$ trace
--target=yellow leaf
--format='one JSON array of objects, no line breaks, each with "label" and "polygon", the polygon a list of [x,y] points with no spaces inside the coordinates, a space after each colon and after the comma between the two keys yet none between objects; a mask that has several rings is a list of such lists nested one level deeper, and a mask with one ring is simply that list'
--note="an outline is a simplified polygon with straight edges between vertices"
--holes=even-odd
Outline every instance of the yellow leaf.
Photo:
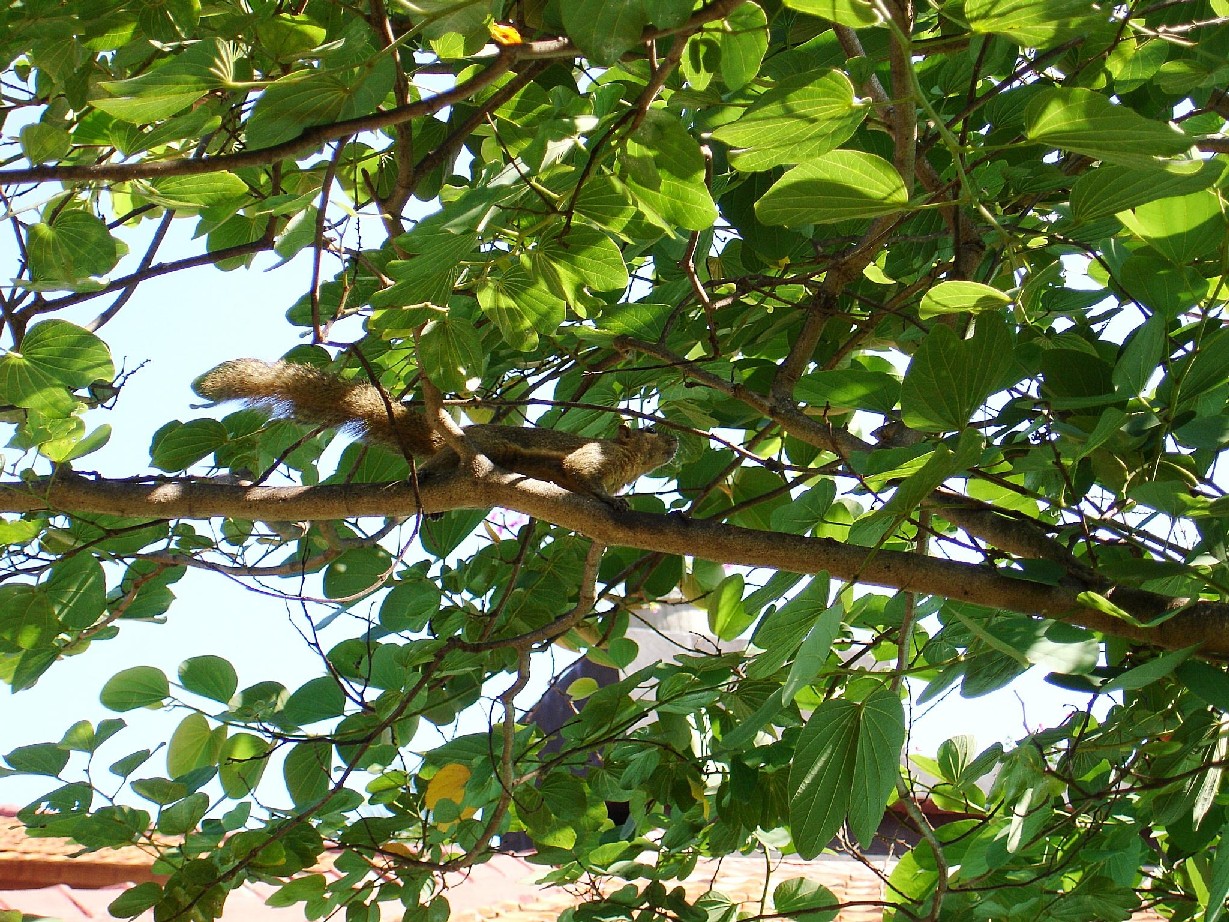
[{"label": "yellow leaf", "polygon": [[409,859],[414,859],[421,858],[422,854],[412,849],[403,842],[390,842],[384,844],[381,849],[382,851]]},{"label": "yellow leaf", "polygon": [[706,794],[705,784],[693,778],[689,778],[688,783],[692,794],[695,799],[702,804],[704,818],[708,819],[710,815],[710,804]]},{"label": "yellow leaf", "polygon": [[465,786],[471,776],[471,770],[461,763],[450,763],[442,767],[429,781],[424,796],[425,804],[429,810],[434,810],[441,799],[449,800],[459,805],[463,801]]},{"label": "yellow leaf", "polygon": [[493,39],[497,44],[506,45],[518,45],[524,42],[519,32],[514,26],[494,23],[489,26],[489,31]]}]

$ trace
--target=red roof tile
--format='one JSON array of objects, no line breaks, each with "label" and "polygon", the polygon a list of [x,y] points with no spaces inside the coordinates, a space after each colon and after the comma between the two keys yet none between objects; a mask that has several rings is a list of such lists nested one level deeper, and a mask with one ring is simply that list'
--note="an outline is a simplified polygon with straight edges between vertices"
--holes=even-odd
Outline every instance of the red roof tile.
[{"label": "red roof tile", "polygon": [[[27,915],[72,922],[110,918],[106,907],[133,883],[151,879],[152,854],[135,847],[82,853],[79,847],[65,840],[28,837],[12,809],[0,807],[0,910],[17,910]],[[850,859],[828,855],[811,861],[736,855],[720,860],[701,860],[683,887],[691,901],[710,890],[720,891],[752,914],[771,909],[771,886],[793,877],[803,877],[828,887],[845,906],[837,922],[876,922],[882,918],[883,883],[874,871]],[[542,886],[534,882],[547,870],[517,855],[500,855],[488,862],[447,878],[447,896],[452,907],[451,922],[553,922],[563,910],[595,897],[593,889]],[[265,902],[277,887],[249,882],[229,894],[222,922],[296,922],[303,918],[302,907],[272,908]],[[399,922],[404,908],[392,903],[383,905],[385,920]],[[1134,915],[1136,922],[1159,922],[1159,915],[1149,912]],[[771,874],[772,884],[766,894],[764,884],[766,868]],[[154,922],[151,911],[137,918],[137,922]]]}]

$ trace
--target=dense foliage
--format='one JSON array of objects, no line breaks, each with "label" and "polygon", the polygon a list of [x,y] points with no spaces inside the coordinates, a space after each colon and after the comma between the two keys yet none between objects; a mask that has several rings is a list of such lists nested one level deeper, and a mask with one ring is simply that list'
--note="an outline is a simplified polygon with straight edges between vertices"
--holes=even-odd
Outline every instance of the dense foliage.
[{"label": "dense foliage", "polygon": [[[292,690],[267,680],[240,689],[233,665],[214,655],[187,659],[174,680],[152,666],[121,671],[100,690],[109,709],[168,708],[183,717],[165,749],[112,718],[7,754],[10,772],[47,776],[49,792],[23,814],[33,827],[95,848],[155,840],[167,883],[140,885],[114,904],[116,914],[209,920],[244,880],[283,882],[275,901],[360,922],[399,901],[409,919],[445,919],[440,873],[485,860],[507,832],[527,834],[554,882],[604,876],[626,884],[574,911],[576,918],[734,918],[718,895],[693,906],[667,886],[704,857],[763,849],[803,855],[868,848],[890,800],[922,833],[892,872],[885,910],[892,919],[1122,919],[1146,904],[1175,919],[1219,917],[1229,885],[1227,796],[1228,502],[1216,463],[1229,437],[1224,166],[1229,13],[1227,0],[948,0],[655,0],[18,0],[1,5],[4,222],[16,244],[1,292],[0,400],[14,429],[0,500],[0,676],[16,691],[57,680],[56,662],[167,612],[185,567],[281,585],[322,626],[318,674]],[[111,482],[71,469],[111,437],[106,408],[124,401],[105,327],[154,277],[243,271],[266,256],[311,261],[312,284],[276,306],[305,341],[288,356],[464,416],[612,436],[620,420],[669,428],[680,453],[621,508],[495,469],[418,490],[406,458],[357,443],[321,456],[338,434],[246,407],[213,419],[170,405],[145,469]],[[584,680],[566,690],[584,705],[551,747],[524,717],[524,687],[552,643],[618,667],[631,663],[630,613],[666,597],[706,606],[717,637],[750,639],[745,654],[693,655],[641,669],[600,690]],[[1089,700],[1089,708],[1010,746],[976,752],[965,735],[902,765],[908,683],[924,699],[1000,689],[1033,666]],[[831,893],[794,882],[777,891],[777,912],[814,921],[835,917]],[[160,251],[176,218],[194,226],[193,251]],[[484,732],[452,732],[465,711],[490,717]],[[274,356],[235,330],[234,355]],[[924,799],[963,818],[936,828]],[[525,514],[484,526],[491,506]],[[341,877],[309,870],[327,852]]]}]

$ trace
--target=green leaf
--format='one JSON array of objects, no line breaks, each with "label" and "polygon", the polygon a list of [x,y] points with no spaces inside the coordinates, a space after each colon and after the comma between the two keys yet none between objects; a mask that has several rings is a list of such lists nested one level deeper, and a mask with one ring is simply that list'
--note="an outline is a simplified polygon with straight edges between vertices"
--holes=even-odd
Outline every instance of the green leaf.
[{"label": "green leaf", "polygon": [[174,176],[157,179],[150,184],[149,199],[171,209],[184,210],[199,209],[214,206],[232,206],[242,202],[249,194],[248,185],[233,173],[220,171],[192,176]]},{"label": "green leaf", "polygon": [[112,763],[109,767],[110,772],[121,778],[127,778],[151,757],[151,752],[146,748],[132,753]]},{"label": "green leaf", "polygon": [[800,377],[794,393],[798,399],[813,408],[823,408],[825,412],[838,414],[858,409],[881,413],[889,412],[900,400],[901,382],[886,372],[872,371],[856,366],[842,369],[815,371]]},{"label": "green leaf", "polygon": [[829,922],[837,917],[840,910],[841,903],[829,889],[821,884],[804,878],[792,878],[781,882],[775,887],[773,893],[773,907],[776,913],[795,922]]},{"label": "green leaf", "polygon": [[713,138],[732,147],[731,161],[737,169],[747,172],[765,170],[780,164],[808,162],[835,149],[851,137],[865,117],[868,108],[855,98],[854,86],[842,71],[830,70],[820,74],[802,73],[785,79],[758,97],[737,121],[721,126],[713,132]]},{"label": "green leaf", "polygon": [[170,738],[166,757],[168,774],[173,778],[180,778],[199,768],[217,764],[226,732],[224,727],[213,729],[205,715],[198,713],[193,713],[186,716],[179,724]]},{"label": "green leaf", "polygon": [[1159,158],[1180,156],[1190,149],[1192,141],[1174,125],[1148,119],[1131,108],[1111,102],[1106,96],[1088,89],[1055,87],[1039,92],[1028,105],[1025,115],[1025,134],[1032,140],[1109,162],[1136,167],[1163,166]]},{"label": "green leaf", "polygon": [[278,715],[279,719],[297,727],[305,726],[315,722],[341,716],[344,711],[346,700],[345,695],[337,680],[331,674],[309,680],[297,689],[289,696]]},{"label": "green leaf", "polygon": [[219,777],[224,791],[231,798],[244,798],[254,792],[268,764],[269,745],[264,739],[251,733],[241,732],[229,737],[222,748]]},{"label": "green leaf", "polygon": [[[400,0],[399,5],[403,10],[423,20],[423,33],[432,41],[444,39],[444,44],[462,47],[463,43],[449,40],[460,39],[475,30],[480,32],[482,38],[489,38],[484,27],[490,16],[490,11],[482,2],[465,2],[459,3],[455,0]],[[438,52],[439,42],[434,44]]]},{"label": "green leaf", "polygon": [[613,64],[623,53],[639,42],[649,19],[644,0],[570,0],[561,7],[564,28],[580,50],[597,65]]},{"label": "green leaf", "polygon": [[777,688],[754,713],[739,723],[722,737],[721,744],[723,750],[729,752],[737,752],[752,742],[760,731],[781,712],[784,706],[784,699],[780,688]]},{"label": "green leaf", "polygon": [[119,672],[106,682],[100,694],[100,702],[110,710],[120,712],[161,704],[170,694],[169,683],[165,674],[159,668],[148,666],[136,666]]},{"label": "green leaf", "polygon": [[[117,242],[103,222],[93,214],[78,210],[67,210],[59,214],[49,223],[34,224],[29,230],[28,247],[33,276],[38,281],[69,283],[107,274],[115,265],[120,254]],[[65,321],[46,321],[50,323],[65,323]]]},{"label": "green leaf", "polygon": [[480,381],[486,362],[486,354],[472,324],[450,315],[446,318],[431,321],[424,326],[420,342],[420,355],[424,370],[441,390],[448,392],[463,393],[474,389]]},{"label": "green leaf", "polygon": [[826,576],[820,575],[813,578],[804,589],[771,614],[763,619],[752,636],[751,643],[762,651],[751,661],[747,674],[750,679],[764,679],[772,676],[793,656],[806,636],[811,632],[820,616],[828,606],[830,583]]},{"label": "green leaf", "polygon": [[1005,358],[1011,355],[1013,344],[1011,335],[1005,323],[994,315],[984,315],[978,322],[974,337],[963,341],[946,325],[934,325],[915,353],[902,385],[901,406],[905,423],[912,429],[953,431],[963,428],[990,395],[996,391],[1003,381]]},{"label": "green leaf", "polygon": [[291,749],[283,765],[283,777],[294,804],[300,808],[310,806],[321,800],[329,791],[331,781],[330,777],[332,746],[327,743],[300,742]]},{"label": "green leaf", "polygon": [[845,612],[844,606],[838,602],[823,611],[799,648],[793,664],[782,687],[783,701],[791,702],[804,687],[812,683],[820,673],[831,652],[834,640],[840,632]]},{"label": "green leaf", "polygon": [[765,52],[768,46],[767,17],[762,7],[755,2],[746,2],[736,7],[724,20],[722,31],[718,34],[718,44],[720,51],[720,70],[723,81],[730,90],[739,90],[757,75]]},{"label": "green leaf", "polygon": [[1219,195],[1210,189],[1181,196],[1172,196],[1138,206],[1132,211],[1120,212],[1118,218],[1133,232],[1176,265],[1185,266],[1219,251],[1224,242],[1226,231],[1226,224]]},{"label": "green leaf", "polygon": [[390,632],[415,632],[423,630],[440,608],[442,593],[435,583],[416,573],[395,582],[390,591],[384,598],[379,611],[379,623]]},{"label": "green leaf", "polygon": [[48,642],[60,628],[52,606],[52,598],[42,589],[27,585],[10,584],[0,587],[0,638],[9,650],[32,650]]},{"label": "green leaf", "polygon": [[84,435],[75,431],[68,436],[39,442],[38,447],[40,454],[52,461],[59,463],[83,457],[105,446],[109,440],[112,431],[110,425],[104,425]]},{"label": "green leaf", "polygon": [[52,567],[50,577],[43,587],[61,624],[72,630],[82,630],[96,623],[103,613],[106,602],[105,576],[101,565],[95,557],[87,553],[80,553],[71,557],[63,558]]},{"label": "green leaf", "polygon": [[622,178],[635,197],[671,228],[695,231],[707,229],[717,218],[717,209],[705,184],[705,160],[699,144],[678,120],[662,110],[650,109],[639,127],[628,140],[619,162]]},{"label": "green leaf", "polygon": [[923,296],[919,308],[919,316],[924,319],[944,314],[961,313],[979,313],[983,311],[1000,309],[1012,302],[1010,296],[987,285],[968,281],[950,281],[940,283],[927,290]]},{"label": "green leaf", "polygon": [[126,890],[108,905],[108,913],[117,918],[132,918],[140,915],[151,909],[158,903],[162,896],[162,887],[156,882],[144,882],[136,885]]},{"label": "green leaf", "polygon": [[850,831],[865,846],[875,834],[900,768],[901,748],[905,743],[905,712],[898,697],[883,687],[858,704],[837,697],[820,705],[801,731],[789,778],[790,796],[789,817],[799,855],[812,859],[830,842],[848,813]]},{"label": "green leaf", "polygon": [[1101,16],[1091,0],[964,0],[964,16],[973,32],[1006,35],[1023,46],[1043,49],[1072,37],[1085,34],[1101,21]]},{"label": "green leaf", "polygon": [[167,118],[198,101],[210,90],[230,86],[237,51],[234,45],[214,39],[196,42],[182,53],[161,66],[139,76],[120,81],[102,81],[97,85],[109,96],[97,96],[89,101],[97,109],[119,119],[136,124],[147,124]]},{"label": "green leaf", "polygon": [[755,213],[763,223],[794,227],[863,218],[871,218],[900,212],[907,207],[908,193],[899,174],[892,165],[878,156],[860,151],[834,150],[818,161],[801,164],[785,173],[755,205]]},{"label": "green leaf", "polygon": [[595,176],[582,187],[575,201],[576,212],[598,226],[614,234],[623,234],[638,217],[632,194],[623,183],[614,176],[602,174]]},{"label": "green leaf", "polygon": [[200,18],[200,0],[158,0],[158,2],[146,2],[138,5],[138,23],[142,32],[147,37],[160,42],[170,42],[182,40],[193,33]]},{"label": "green leaf", "polygon": [[820,17],[840,25],[852,28],[863,28],[878,25],[883,21],[870,0],[786,0],[785,6],[813,16]]},{"label": "green leaf", "polygon": [[52,124],[37,122],[22,126],[18,135],[22,152],[31,163],[36,165],[58,161],[64,158],[72,149],[72,136],[62,127]]},{"label": "green leaf", "polygon": [[228,703],[238,688],[238,677],[232,664],[224,658],[214,655],[201,655],[182,661],[178,673],[181,683],[187,690],[224,704]]},{"label": "green leaf", "polygon": [[554,282],[557,294],[566,298],[577,298],[586,290],[597,292],[621,292],[628,286],[629,275],[619,247],[609,236],[596,229],[582,225],[574,225],[566,234],[544,242],[533,255],[532,262],[536,270]]},{"label": "green leaf", "polygon": [[41,534],[45,526],[45,522],[37,519],[0,519],[0,544],[6,545],[25,545]]},{"label": "green leaf", "polygon": [[324,573],[324,593],[327,598],[344,599],[369,593],[381,585],[390,578],[393,561],[387,551],[379,547],[365,547],[348,550],[330,564]]},{"label": "green leaf", "polygon": [[1224,670],[1198,660],[1188,660],[1177,667],[1175,674],[1182,683],[1202,700],[1223,712],[1229,712],[1229,679]]},{"label": "green leaf", "polygon": [[458,510],[444,514],[440,518],[424,522],[422,526],[422,541],[425,551],[437,557],[442,558],[453,552],[460,544],[486,516],[486,510]]},{"label": "green leaf", "polygon": [[53,743],[41,743],[16,748],[5,755],[5,760],[12,769],[20,773],[57,777],[66,766],[70,755],[68,751]]},{"label": "green leaf", "polygon": [[887,503],[877,510],[861,518],[850,527],[849,538],[851,543],[874,547],[888,534],[895,530],[918,505],[949,477],[972,466],[981,456],[983,444],[980,434],[968,429],[962,431],[954,452],[947,444],[937,444],[923,465],[903,480]]},{"label": "green leaf", "polygon": [[225,426],[216,419],[198,419],[183,423],[171,420],[154,434],[150,448],[151,463],[159,469],[170,472],[184,470],[211,454],[230,440]]},{"label": "green leaf", "polygon": [[459,263],[473,256],[478,236],[471,232],[458,233],[437,221],[428,220],[418,224],[413,231],[396,238],[396,245],[410,258],[391,261],[388,267],[389,275],[397,281],[392,287],[375,293],[372,298],[373,307],[397,307],[427,303],[439,305],[447,304],[458,273]]},{"label": "green leaf", "polygon": [[376,56],[363,66],[315,72],[293,72],[270,85],[257,100],[246,126],[246,138],[249,149],[266,148],[297,137],[307,128],[371,114],[392,90],[394,74],[391,56]]},{"label": "green leaf", "polygon": [[1205,338],[1191,354],[1173,363],[1158,389],[1158,393],[1172,395],[1168,398],[1179,406],[1186,407],[1199,397],[1214,388],[1221,386],[1229,376],[1229,329],[1220,329]]},{"label": "green leaf", "polygon": [[318,900],[324,896],[327,881],[323,874],[310,874],[293,879],[285,884],[268,897],[266,905],[277,908],[287,907],[299,902]]},{"label": "green leaf", "polygon": [[131,782],[132,790],[141,797],[160,806],[168,805],[185,797],[189,792],[187,785],[165,778],[155,777],[137,779]]},{"label": "green leaf", "polygon": [[494,321],[509,346],[520,351],[530,351],[538,346],[539,334],[552,335],[565,318],[565,302],[529,276],[524,267],[519,264],[506,271],[488,274],[476,292],[478,302],[484,313]]},{"label": "green leaf", "polygon": [[[1203,922],[1218,922],[1229,902],[1229,848],[1220,848],[1215,851],[1207,884],[1207,899]],[[1219,835],[1219,842],[1229,841],[1229,821],[1222,826]]]},{"label": "green leaf", "polygon": [[785,533],[805,535],[810,533],[821,524],[836,495],[836,486],[833,480],[825,479],[788,504],[774,509],[770,517],[770,525],[774,531]]},{"label": "green leaf", "polygon": [[795,845],[803,859],[813,859],[824,849],[840,829],[849,808],[852,790],[859,780],[854,777],[860,719],[859,706],[845,699],[833,699],[820,704],[799,734],[789,778],[790,798],[789,817]]},{"label": "green leaf", "polygon": [[1158,314],[1151,317],[1137,329],[1126,344],[1112,372],[1112,381],[1117,392],[1132,396],[1140,395],[1158,368],[1168,339],[1165,318]]},{"label": "green leaf", "polygon": [[1149,248],[1142,248],[1128,255],[1118,274],[1118,280],[1130,297],[1151,310],[1173,317],[1192,306],[1204,297],[1208,290],[1208,282],[1190,269],[1176,266]]},{"label": "green leaf", "polygon": [[66,732],[60,743],[62,747],[76,751],[93,753],[103,744],[126,726],[125,720],[116,718],[100,720],[96,728],[87,721],[79,721]]},{"label": "green leaf", "polygon": [[1180,650],[1169,651],[1123,673],[1103,686],[1100,692],[1107,694],[1123,691],[1133,691],[1144,687],[1169,675],[1198,649],[1199,644]]},{"label": "green leaf", "polygon": [[1165,161],[1158,168],[1143,169],[1107,164],[1084,172],[1072,185],[1070,199],[1072,214],[1077,221],[1090,222],[1161,199],[1184,195],[1210,187],[1222,173],[1224,164],[1219,160]]},{"label": "green leaf", "polygon": [[730,641],[739,636],[754,620],[754,614],[748,615],[742,601],[742,597],[745,584],[744,577],[738,573],[725,577],[710,595],[708,601],[708,619],[710,630],[721,640]]},{"label": "green leaf", "polygon": [[209,797],[204,792],[196,792],[161,810],[157,823],[157,831],[164,835],[173,836],[184,835],[194,830],[209,808]]},{"label": "green leaf", "polygon": [[326,39],[327,31],[308,16],[282,13],[259,22],[256,26],[256,36],[263,50],[279,61],[289,63],[305,53],[320,46]]}]

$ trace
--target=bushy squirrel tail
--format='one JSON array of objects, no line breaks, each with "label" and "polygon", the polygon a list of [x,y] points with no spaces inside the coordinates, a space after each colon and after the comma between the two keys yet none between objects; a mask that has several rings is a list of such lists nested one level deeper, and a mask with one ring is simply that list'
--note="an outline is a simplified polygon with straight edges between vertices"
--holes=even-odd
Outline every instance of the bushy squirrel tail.
[{"label": "bushy squirrel tail", "polygon": [[196,393],[215,402],[242,400],[251,405],[268,407],[274,412],[319,425],[348,428],[362,439],[384,445],[396,451],[423,455],[437,452],[441,440],[432,432],[421,415],[398,401],[388,400],[370,383],[346,380],[308,365],[245,358],[224,362],[200,377],[192,384]]}]

